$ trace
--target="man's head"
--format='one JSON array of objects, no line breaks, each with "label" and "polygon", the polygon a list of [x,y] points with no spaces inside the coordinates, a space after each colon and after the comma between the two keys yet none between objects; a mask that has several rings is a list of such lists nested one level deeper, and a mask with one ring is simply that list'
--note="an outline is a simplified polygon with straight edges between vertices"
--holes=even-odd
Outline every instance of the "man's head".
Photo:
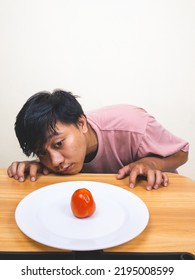
[{"label": "man's head", "polygon": [[24,153],[28,156],[41,153],[43,147],[50,135],[55,134],[56,130],[56,123],[58,122],[69,125],[72,124],[76,126],[78,125],[79,118],[84,115],[83,109],[77,100],[75,96],[68,92],[60,90],[56,90],[52,93],[46,92],[41,92],[37,93],[28,99],[18,114],[16,119],[15,128],[16,135],[22,149]]}]

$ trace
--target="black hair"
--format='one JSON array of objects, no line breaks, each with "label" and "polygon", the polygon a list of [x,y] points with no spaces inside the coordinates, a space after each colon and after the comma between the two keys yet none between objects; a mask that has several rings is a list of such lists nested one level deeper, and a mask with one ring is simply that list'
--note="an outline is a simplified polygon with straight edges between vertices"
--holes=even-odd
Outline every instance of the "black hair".
[{"label": "black hair", "polygon": [[21,147],[25,155],[29,156],[32,154],[34,155],[39,153],[47,139],[47,135],[55,131],[56,122],[59,121],[66,124],[72,124],[77,125],[80,116],[85,115],[81,106],[77,100],[78,96],[74,95],[70,92],[68,92],[61,90],[55,90],[51,93],[46,91],[42,91],[35,94],[28,99],[18,114],[16,118],[15,127],[15,132]]}]

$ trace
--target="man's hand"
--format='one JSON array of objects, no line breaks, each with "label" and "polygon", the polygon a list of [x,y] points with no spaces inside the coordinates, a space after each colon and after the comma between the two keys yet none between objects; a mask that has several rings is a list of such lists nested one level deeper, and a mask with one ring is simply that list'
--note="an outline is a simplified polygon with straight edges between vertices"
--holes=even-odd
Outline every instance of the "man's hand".
[{"label": "man's hand", "polygon": [[156,168],[152,160],[150,162],[150,158],[145,158],[143,159],[138,161],[127,165],[120,169],[117,175],[117,179],[121,179],[127,176],[129,176],[129,186],[133,188],[135,186],[137,177],[140,175],[141,176],[145,176],[147,179],[147,184],[146,188],[147,190],[158,189],[160,185],[167,186],[168,186],[168,182],[169,180],[167,174],[157,169]]},{"label": "man's hand", "polygon": [[39,161],[34,160],[32,161],[13,162],[8,168],[7,171],[8,176],[20,181],[21,182],[22,182],[26,179],[25,178],[26,173],[28,173],[31,181],[35,181],[37,176],[37,173],[42,173],[45,175],[49,174],[50,172],[47,168],[42,165]]}]

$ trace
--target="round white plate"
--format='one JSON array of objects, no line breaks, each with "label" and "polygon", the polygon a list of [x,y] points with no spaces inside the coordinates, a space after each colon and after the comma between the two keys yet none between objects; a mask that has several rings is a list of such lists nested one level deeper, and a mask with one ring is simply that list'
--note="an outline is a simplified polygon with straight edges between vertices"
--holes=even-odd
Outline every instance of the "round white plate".
[{"label": "round white plate", "polygon": [[[34,191],[25,197],[18,205],[15,212],[16,223],[23,233],[32,239],[45,245],[61,249],[85,251],[90,250],[97,250],[111,247],[119,245],[132,239],[139,235],[146,228],[149,218],[149,212],[144,202],[136,195],[128,191],[116,186],[104,183],[88,181],[74,181],[59,183],[47,186]],[[86,188],[90,190],[96,203],[96,211],[92,216],[83,219],[79,219],[74,216],[70,207],[71,196],[75,190],[80,188]]]}]

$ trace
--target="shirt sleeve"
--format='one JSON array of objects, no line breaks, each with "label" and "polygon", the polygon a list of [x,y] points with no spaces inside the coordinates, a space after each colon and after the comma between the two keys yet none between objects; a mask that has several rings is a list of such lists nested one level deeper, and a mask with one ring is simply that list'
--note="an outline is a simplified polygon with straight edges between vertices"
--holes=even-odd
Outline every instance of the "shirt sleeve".
[{"label": "shirt sleeve", "polygon": [[181,150],[182,151],[187,152],[189,149],[189,143],[186,141],[174,135],[167,130],[160,124],[156,121],[154,117],[150,116],[149,115],[149,120],[146,127],[141,143],[138,150],[138,158],[141,158],[147,156],[151,154],[155,154],[160,156],[165,157],[169,156]]}]

